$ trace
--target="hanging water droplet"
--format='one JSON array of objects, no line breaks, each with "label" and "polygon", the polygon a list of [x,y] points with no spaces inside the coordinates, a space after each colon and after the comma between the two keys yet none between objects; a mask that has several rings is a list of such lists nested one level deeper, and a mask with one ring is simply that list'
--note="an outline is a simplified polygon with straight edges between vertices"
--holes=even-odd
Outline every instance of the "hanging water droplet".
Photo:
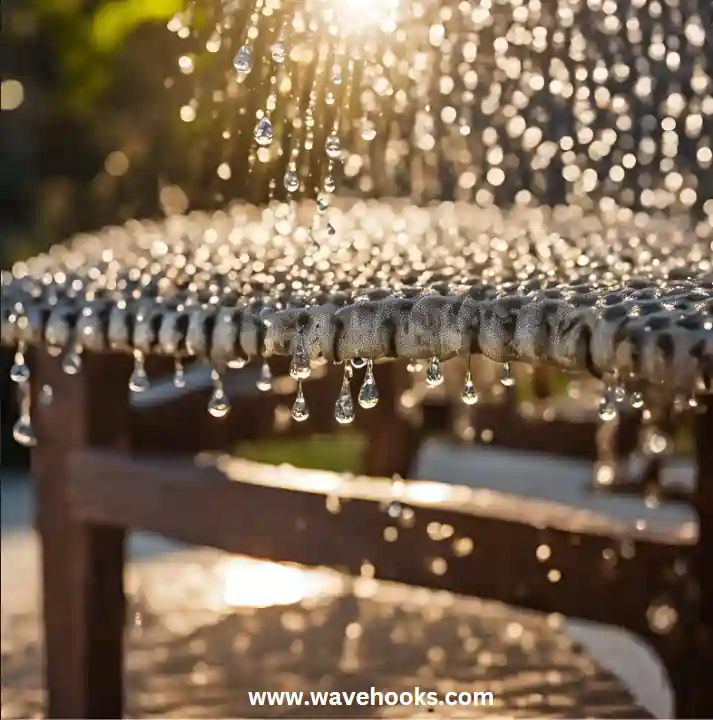
[{"label": "hanging water droplet", "polygon": [[13,426],[13,438],[18,444],[24,447],[30,448],[37,445],[37,439],[34,432],[29,414],[23,413]]},{"label": "hanging water droplet", "polygon": [[407,372],[412,373],[416,373],[420,372],[423,368],[422,364],[418,361],[410,361],[407,366]]},{"label": "hanging water droplet", "polygon": [[387,506],[386,510],[388,515],[392,518],[398,518],[401,514],[403,510],[402,504],[397,501],[391,501]]},{"label": "hanging water droplet", "polygon": [[358,396],[358,401],[360,406],[365,409],[369,409],[375,407],[379,401],[378,389],[373,372],[373,361],[368,360],[365,375]]},{"label": "hanging water droplet", "polygon": [[75,348],[66,352],[63,356],[61,366],[64,373],[71,376],[78,374],[81,370],[82,364],[81,352],[79,348]]},{"label": "hanging water droplet", "polygon": [[618,415],[618,410],[616,400],[615,401],[613,390],[610,388],[603,393],[599,404],[598,413],[599,419],[604,422],[609,422],[615,420]]},{"label": "hanging water droplet", "polygon": [[256,383],[258,389],[263,392],[271,391],[273,379],[269,364],[266,360],[262,364],[259,377]]},{"label": "hanging water droplet", "polygon": [[324,191],[328,193],[333,193],[336,188],[336,183],[334,178],[332,175],[328,175],[325,179],[324,184]]},{"label": "hanging water droplet", "polygon": [[332,82],[338,85],[342,83],[342,69],[340,65],[334,63],[332,70]]},{"label": "hanging water droplet", "polygon": [[352,367],[356,369],[360,369],[364,367],[368,364],[366,359],[362,358],[352,358],[351,363]]},{"label": "hanging water droplet", "polygon": [[296,192],[299,188],[300,182],[297,173],[293,171],[287,171],[284,176],[283,182],[285,189],[289,192]]},{"label": "hanging water droplet", "polygon": [[305,346],[303,337],[300,336],[290,364],[289,373],[292,378],[296,380],[301,380],[306,379],[310,376],[311,370],[309,356]]},{"label": "hanging water droplet", "polygon": [[46,407],[52,404],[53,400],[53,387],[47,384],[43,384],[38,395],[38,401],[40,405]]},{"label": "hanging water droplet", "polygon": [[510,362],[505,362],[502,366],[501,370],[500,379],[501,384],[505,387],[513,387],[515,384],[515,378],[512,376]]},{"label": "hanging water droplet", "polygon": [[211,374],[213,382],[213,391],[208,403],[207,409],[209,414],[215,418],[223,418],[230,412],[230,406],[220,376],[216,370],[212,370]]},{"label": "hanging water droplet", "polygon": [[309,416],[309,411],[303,392],[302,383],[301,379],[298,383],[297,393],[291,412],[293,419],[298,422],[302,422],[307,420]]},{"label": "hanging water droplet", "polygon": [[669,450],[671,443],[669,437],[662,431],[655,427],[647,427],[642,431],[640,444],[642,452],[648,456],[655,456],[664,454]]},{"label": "hanging water droplet", "polygon": [[338,159],[341,154],[341,142],[339,136],[333,131],[327,138],[325,142],[325,150],[327,155],[332,159]]},{"label": "hanging water droplet", "polygon": [[643,407],[645,403],[643,393],[639,391],[636,391],[631,394],[630,400],[630,404],[632,408],[639,409]]},{"label": "hanging water droplet", "polygon": [[327,231],[328,235],[332,236],[336,233],[336,229],[334,227],[331,223],[328,223],[327,227]]},{"label": "hanging water droplet", "polygon": [[440,361],[437,357],[433,357],[430,362],[426,370],[426,384],[431,387],[436,387],[442,384],[443,378]]},{"label": "hanging water droplet", "polygon": [[627,396],[626,388],[621,385],[617,385],[614,390],[614,399],[617,403],[621,404],[626,400]]},{"label": "hanging water droplet", "polygon": [[239,73],[246,74],[250,72],[252,68],[252,57],[249,49],[245,46],[242,46],[237,52],[234,58],[233,63],[235,68]]},{"label": "hanging water droplet", "polygon": [[327,212],[329,205],[327,198],[321,195],[319,195],[316,201],[317,208],[320,213]]},{"label": "hanging water droplet", "polygon": [[274,62],[279,63],[283,63],[285,59],[286,55],[284,43],[280,41],[273,43],[271,50],[271,55]]},{"label": "hanging water droplet", "polygon": [[271,122],[266,116],[260,119],[255,128],[254,135],[257,143],[262,146],[267,146],[273,141],[273,130]]},{"label": "hanging water droplet", "polygon": [[352,398],[350,382],[350,377],[347,371],[347,367],[351,372],[351,366],[346,366],[340,393],[335,405],[335,418],[339,424],[348,424],[354,421],[355,415],[354,405]]},{"label": "hanging water droplet", "polygon": [[479,396],[472,380],[471,372],[469,370],[466,375],[463,388],[461,394],[461,401],[467,405],[473,405],[478,402]]},{"label": "hanging water droplet", "polygon": [[185,369],[181,360],[177,358],[174,365],[173,385],[177,388],[181,388],[185,387],[186,383],[185,378]]},{"label": "hanging water droplet", "polygon": [[129,380],[129,389],[133,392],[138,393],[146,391],[151,386],[145,369],[143,354],[139,351],[134,351],[134,366],[132,374]]},{"label": "hanging water droplet", "polygon": [[696,409],[699,408],[699,402],[697,397],[693,394],[691,394],[688,399],[688,407],[692,409]]},{"label": "hanging water droplet", "polygon": [[227,362],[227,366],[231,369],[241,369],[245,367],[248,363],[247,359],[239,357],[237,357]]},{"label": "hanging water droplet", "polygon": [[15,354],[14,363],[10,371],[10,379],[16,383],[26,383],[30,378],[30,370],[26,362],[24,354],[24,347],[20,347]]},{"label": "hanging water droplet", "polygon": [[362,123],[361,128],[361,135],[362,139],[368,142],[372,141],[376,137],[377,131],[374,123],[370,121],[365,119]]}]

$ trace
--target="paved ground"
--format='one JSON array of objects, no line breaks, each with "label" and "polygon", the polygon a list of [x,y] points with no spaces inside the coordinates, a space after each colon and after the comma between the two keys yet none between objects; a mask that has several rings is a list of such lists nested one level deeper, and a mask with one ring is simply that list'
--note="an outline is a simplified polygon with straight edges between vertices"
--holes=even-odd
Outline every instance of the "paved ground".
[{"label": "paved ground", "polygon": [[[659,667],[646,650],[622,633],[520,611],[500,604],[362,580],[355,584],[329,572],[300,570],[235,558],[211,550],[182,548],[152,536],[132,536],[132,562],[127,577],[133,607],[128,625],[129,714],[146,717],[231,717],[301,716],[296,712],[248,708],[245,690],[316,689],[360,690],[373,685],[396,691],[418,686],[439,689],[491,690],[497,698],[499,716],[612,717],[670,716],[670,697]],[[2,529],[2,718],[18,718],[41,714],[43,698],[39,642],[37,545],[29,526],[32,498],[25,480],[3,478]],[[479,486],[486,486],[536,497],[563,500],[629,520],[645,516],[649,524],[670,525],[692,521],[683,509],[646,510],[639,502],[591,498],[585,491],[589,471],[585,465],[547,460],[534,473],[532,457],[460,450],[431,444],[424,449],[416,475]],[[364,716],[364,708],[330,708],[326,714],[310,707],[301,717]],[[495,711],[470,709],[458,716],[475,717]],[[396,717],[394,709],[383,708],[377,715]]]}]

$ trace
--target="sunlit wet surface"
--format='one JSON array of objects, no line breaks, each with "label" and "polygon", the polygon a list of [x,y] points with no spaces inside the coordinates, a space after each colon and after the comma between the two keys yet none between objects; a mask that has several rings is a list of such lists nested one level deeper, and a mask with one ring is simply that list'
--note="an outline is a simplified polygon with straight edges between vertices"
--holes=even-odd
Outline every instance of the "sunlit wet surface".
[{"label": "sunlit wet surface", "polygon": [[[372,686],[397,691],[417,686],[441,691],[487,689],[495,694],[497,708],[461,708],[448,713],[448,717],[479,717],[496,713],[514,717],[646,717],[617,682],[571,642],[562,629],[563,618],[521,612],[500,604],[378,582],[365,577],[353,582],[333,572],[282,566],[203,549],[179,551],[134,563],[127,574],[127,587],[131,601],[127,622],[128,715],[146,717],[346,717],[364,714],[355,708],[257,709],[248,707],[246,690],[327,690],[356,691]],[[3,616],[3,718],[39,716],[44,699],[41,683],[37,614],[24,605],[21,613]],[[368,711],[375,716],[403,717],[403,709],[386,707]]]}]

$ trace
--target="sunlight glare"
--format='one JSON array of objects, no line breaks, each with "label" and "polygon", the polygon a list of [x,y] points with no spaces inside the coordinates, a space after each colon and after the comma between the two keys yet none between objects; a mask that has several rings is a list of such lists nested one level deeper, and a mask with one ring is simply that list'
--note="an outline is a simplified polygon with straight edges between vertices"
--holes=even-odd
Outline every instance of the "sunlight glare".
[{"label": "sunlight glare", "polygon": [[349,34],[364,34],[378,30],[387,33],[395,32],[400,0],[324,0],[325,18],[342,33]]}]

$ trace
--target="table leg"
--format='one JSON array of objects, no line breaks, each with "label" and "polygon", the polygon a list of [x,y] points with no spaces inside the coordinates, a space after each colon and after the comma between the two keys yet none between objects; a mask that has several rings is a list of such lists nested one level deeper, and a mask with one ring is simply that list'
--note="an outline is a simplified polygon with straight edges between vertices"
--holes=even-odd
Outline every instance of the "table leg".
[{"label": "table leg", "polygon": [[[90,525],[80,521],[74,510],[69,461],[73,451],[92,445],[117,447],[127,430],[128,410],[127,379],[131,369],[124,358],[86,356],[81,374],[70,377],[62,372],[59,361],[38,350],[33,359],[33,420],[39,443],[32,453],[32,470],[36,487],[36,525],[41,541],[44,628],[48,718],[119,718],[123,709],[123,639],[126,611],[123,587],[124,553],[124,530]],[[44,384],[53,388],[51,404],[37,402],[38,391]]]}]

